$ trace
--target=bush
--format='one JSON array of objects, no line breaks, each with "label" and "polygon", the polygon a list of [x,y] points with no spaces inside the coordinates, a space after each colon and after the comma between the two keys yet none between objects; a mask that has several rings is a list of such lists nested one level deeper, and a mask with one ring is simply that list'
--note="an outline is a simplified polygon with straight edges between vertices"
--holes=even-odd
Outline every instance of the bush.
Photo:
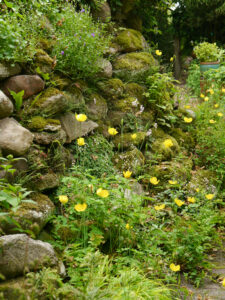
[{"label": "bush", "polygon": [[73,7],[67,5],[60,16],[60,20],[56,24],[56,33],[57,41],[52,54],[57,56],[57,62],[56,69],[75,78],[88,78],[98,72],[99,68],[97,64],[98,60],[103,57],[103,54],[109,42],[109,38],[106,39],[103,25],[97,24],[94,23],[87,9],[83,9],[79,12],[74,11]]},{"label": "bush", "polygon": [[201,74],[199,65],[195,62],[193,62],[189,68],[188,72],[187,85],[196,96],[200,96],[201,89],[200,88],[200,78]]}]

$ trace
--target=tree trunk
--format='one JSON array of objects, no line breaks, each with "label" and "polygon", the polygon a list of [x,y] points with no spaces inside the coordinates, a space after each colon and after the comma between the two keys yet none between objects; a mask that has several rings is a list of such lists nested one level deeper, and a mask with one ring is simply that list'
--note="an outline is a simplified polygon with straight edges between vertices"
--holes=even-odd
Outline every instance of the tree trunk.
[{"label": "tree trunk", "polygon": [[175,58],[174,69],[174,73],[175,79],[180,80],[181,74],[181,65],[180,48],[180,41],[178,37],[175,37],[174,40],[174,50]]}]

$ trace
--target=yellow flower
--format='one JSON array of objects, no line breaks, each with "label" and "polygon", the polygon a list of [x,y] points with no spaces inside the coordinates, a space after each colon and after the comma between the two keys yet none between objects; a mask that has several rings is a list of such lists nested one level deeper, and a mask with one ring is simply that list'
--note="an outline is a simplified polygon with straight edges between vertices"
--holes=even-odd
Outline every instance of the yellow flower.
[{"label": "yellow flower", "polygon": [[215,104],[214,107],[217,108],[219,107],[219,104]]},{"label": "yellow flower", "polygon": [[222,93],[225,93],[225,88],[222,88],[221,92],[222,90]]},{"label": "yellow flower", "polygon": [[184,122],[186,123],[190,123],[194,120],[190,117],[191,118],[185,117],[184,117]]},{"label": "yellow flower", "polygon": [[171,139],[166,139],[163,143],[166,148],[169,148],[173,146],[173,143]]},{"label": "yellow flower", "polygon": [[62,204],[66,204],[68,201],[68,197],[65,195],[61,195],[59,196],[59,200]]},{"label": "yellow flower", "polygon": [[132,173],[132,172],[128,170],[129,171],[123,171],[123,176],[128,179],[129,178],[131,177]]},{"label": "yellow flower", "polygon": [[205,96],[205,95],[201,93],[200,96],[202,98],[206,97]]},{"label": "yellow flower", "polygon": [[170,263],[170,269],[174,272],[176,272],[180,271],[180,265],[176,265],[172,263],[171,265]]},{"label": "yellow flower", "polygon": [[114,135],[118,134],[118,131],[114,128],[110,128],[109,127],[108,132],[110,135]]},{"label": "yellow flower", "polygon": [[188,109],[192,106],[189,105],[185,105],[185,108]]},{"label": "yellow flower", "polygon": [[193,197],[189,197],[187,198],[188,202],[195,203],[195,198]]},{"label": "yellow flower", "polygon": [[216,122],[216,121],[212,119],[210,120],[209,121],[210,124],[215,124]]},{"label": "yellow flower", "polygon": [[137,134],[135,133],[131,135],[132,140],[133,139],[136,139],[137,138]]},{"label": "yellow flower", "polygon": [[223,115],[223,113],[220,112],[216,114],[219,116],[220,117],[224,116]]},{"label": "yellow flower", "polygon": [[82,212],[86,210],[87,206],[87,204],[85,203],[81,204],[76,204],[74,207],[74,209],[78,212]]},{"label": "yellow flower", "polygon": [[150,183],[154,185],[156,185],[161,181],[156,178],[158,177],[151,177],[150,179]]},{"label": "yellow flower", "polygon": [[107,198],[109,196],[109,192],[108,191],[101,188],[99,188],[96,193],[97,193],[97,195],[103,198]]},{"label": "yellow flower", "polygon": [[214,198],[214,194],[208,194],[204,196],[209,200],[212,200]]},{"label": "yellow flower", "polygon": [[75,116],[77,121],[82,122],[86,121],[87,117],[85,114],[76,114]]},{"label": "yellow flower", "polygon": [[197,193],[198,192],[201,190],[198,188],[195,189]]},{"label": "yellow flower", "polygon": [[159,50],[157,50],[155,51],[156,55],[161,56],[162,54],[163,53]]},{"label": "yellow flower", "polygon": [[171,180],[167,181],[169,182],[169,184],[173,185],[177,184],[177,183],[176,179],[175,181]]},{"label": "yellow flower", "polygon": [[207,102],[209,99],[208,97],[205,97],[204,100],[205,101]]},{"label": "yellow flower", "polygon": [[174,57],[171,57],[170,60],[170,62],[173,62],[174,61]]},{"label": "yellow flower", "polygon": [[222,282],[223,287],[225,287],[225,277]]},{"label": "yellow flower", "polygon": [[174,202],[180,207],[185,203],[177,198],[176,199],[175,197]]},{"label": "yellow flower", "polygon": [[212,96],[214,94],[214,90],[212,89],[208,89],[208,91]]},{"label": "yellow flower", "polygon": [[130,225],[127,223],[125,227],[128,231],[130,229]]},{"label": "yellow flower", "polygon": [[80,138],[78,139],[77,140],[77,144],[80,146],[84,146],[85,144],[84,138]]},{"label": "yellow flower", "polygon": [[159,210],[161,210],[165,208],[165,204],[160,204],[162,205],[154,206],[154,209],[158,211]]}]

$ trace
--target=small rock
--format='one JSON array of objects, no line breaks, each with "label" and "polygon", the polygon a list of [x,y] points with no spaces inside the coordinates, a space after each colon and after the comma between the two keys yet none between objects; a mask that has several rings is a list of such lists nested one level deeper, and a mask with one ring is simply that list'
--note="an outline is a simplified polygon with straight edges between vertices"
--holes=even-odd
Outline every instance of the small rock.
[{"label": "small rock", "polygon": [[88,102],[86,100],[86,105],[87,109],[88,117],[93,120],[96,121],[100,119],[105,119],[107,114],[108,109],[106,101],[103,97],[96,93],[95,93],[91,95],[90,98]]},{"label": "small rock", "polygon": [[70,112],[69,112],[65,114],[60,116],[60,119],[61,125],[67,136],[66,143],[70,143],[74,140],[76,139],[75,128],[76,120],[74,114]]},{"label": "small rock", "polygon": [[24,90],[24,94],[23,99],[26,99],[40,92],[44,89],[45,83],[38,75],[19,75],[11,77],[4,82],[3,87],[3,92],[8,96],[10,96],[10,91],[8,90],[11,90],[17,93],[23,90]]},{"label": "small rock", "polygon": [[99,59],[97,63],[97,67],[98,66],[100,70],[97,74],[98,77],[111,78],[112,76],[112,66],[111,62],[105,59]]},{"label": "small rock", "polygon": [[8,117],[12,114],[13,110],[13,105],[9,98],[0,90],[0,119],[7,117]]},{"label": "small rock", "polygon": [[44,266],[52,266],[57,265],[58,261],[56,254],[52,246],[48,243],[37,240],[30,239],[26,234],[13,234],[0,237],[0,243],[2,251],[0,253],[0,273],[4,275],[7,279],[22,275],[27,272],[31,271],[35,271]]},{"label": "small rock", "polygon": [[11,77],[11,76],[19,74],[21,72],[21,68],[19,64],[15,64],[11,65],[8,63],[0,63],[0,80],[2,80],[6,78]]},{"label": "small rock", "polygon": [[60,129],[59,131],[50,133],[51,132],[35,132],[34,135],[34,141],[39,144],[44,145],[48,145],[57,140],[62,144],[64,144],[66,141],[66,134],[64,130]]},{"label": "small rock", "polygon": [[0,120],[0,147],[5,154],[12,154],[16,156],[20,156],[26,153],[27,151],[30,147],[33,141],[33,134],[28,130],[20,125],[15,119],[11,118],[7,118]]},{"label": "small rock", "polygon": [[52,172],[49,172],[49,173],[41,175],[40,177],[33,182],[32,181],[31,185],[34,190],[40,191],[43,191],[55,188],[58,186],[59,186],[59,176],[56,174]]}]

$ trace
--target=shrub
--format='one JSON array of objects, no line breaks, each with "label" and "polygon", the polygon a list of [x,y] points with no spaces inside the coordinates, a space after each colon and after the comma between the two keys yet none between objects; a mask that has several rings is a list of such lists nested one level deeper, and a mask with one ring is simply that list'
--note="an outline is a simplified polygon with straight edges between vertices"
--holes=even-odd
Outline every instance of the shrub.
[{"label": "shrub", "polygon": [[56,33],[57,41],[52,54],[57,56],[57,62],[56,69],[75,78],[88,78],[98,72],[99,68],[97,63],[100,58],[102,58],[108,44],[110,38],[106,38],[103,25],[97,24],[94,23],[87,9],[77,12],[70,6],[66,6],[64,10],[60,16],[60,20],[56,24]]}]

